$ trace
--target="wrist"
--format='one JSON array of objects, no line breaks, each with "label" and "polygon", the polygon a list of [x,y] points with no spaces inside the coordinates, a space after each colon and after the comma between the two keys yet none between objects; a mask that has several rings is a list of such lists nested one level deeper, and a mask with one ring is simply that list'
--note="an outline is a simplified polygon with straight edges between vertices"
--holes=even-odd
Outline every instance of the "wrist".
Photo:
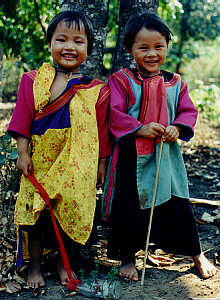
[{"label": "wrist", "polygon": [[98,161],[105,162],[107,161],[107,157],[103,157],[98,159],[100,160]]},{"label": "wrist", "polygon": [[180,133],[181,129],[181,126],[177,125],[172,125],[175,126],[179,133]]},{"label": "wrist", "polygon": [[29,156],[29,154],[28,150],[21,149],[23,150],[18,150],[18,156],[22,156],[27,155]]}]

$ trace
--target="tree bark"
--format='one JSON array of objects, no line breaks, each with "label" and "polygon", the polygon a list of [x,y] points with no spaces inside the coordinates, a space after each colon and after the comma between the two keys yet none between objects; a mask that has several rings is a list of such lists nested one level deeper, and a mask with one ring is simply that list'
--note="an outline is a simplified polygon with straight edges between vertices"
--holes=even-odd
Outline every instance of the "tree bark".
[{"label": "tree bark", "polygon": [[112,73],[123,67],[135,67],[135,63],[133,59],[126,51],[123,46],[123,41],[125,24],[126,24],[131,15],[136,14],[141,14],[147,11],[149,11],[156,12],[159,4],[159,0],[120,0],[119,26],[119,28],[117,40],[115,50],[113,55],[112,64],[112,69],[111,71]]},{"label": "tree bark", "polygon": [[3,77],[2,79],[3,75],[2,77],[3,71],[3,51],[1,47],[1,44],[0,46],[0,102],[2,102],[2,94],[3,88],[2,83]]},{"label": "tree bark", "polygon": [[103,0],[60,0],[61,11],[68,10],[77,10],[81,11],[90,18],[93,24],[94,30],[95,39],[94,44],[94,48],[92,54],[87,58],[86,62],[82,64],[81,69],[82,73],[89,75],[93,77],[97,77],[101,78],[104,74],[103,60],[105,40],[106,39],[108,14],[107,1]]}]

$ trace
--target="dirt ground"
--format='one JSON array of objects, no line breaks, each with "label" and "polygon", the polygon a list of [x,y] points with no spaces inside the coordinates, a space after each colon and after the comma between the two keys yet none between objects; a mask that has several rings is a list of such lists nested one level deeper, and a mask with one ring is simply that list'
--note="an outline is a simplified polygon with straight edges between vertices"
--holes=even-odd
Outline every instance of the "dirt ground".
[{"label": "dirt ground", "polygon": [[[220,254],[220,208],[214,205],[216,200],[220,200],[220,127],[207,121],[200,119],[196,126],[195,137],[190,143],[181,143],[189,179],[190,197],[195,198],[211,200],[211,204],[193,204],[193,208],[197,219],[202,248],[208,258],[220,269],[220,262],[219,258]],[[182,257],[182,259],[169,266],[156,266],[152,262],[147,261],[144,286],[140,286],[140,281],[136,283],[120,280],[122,288],[121,300],[187,300],[185,299],[200,300],[204,299],[215,300],[220,299],[220,271],[212,278],[205,280],[201,278],[196,269],[193,268],[192,258],[188,257]],[[60,286],[58,280],[49,274],[45,277],[46,283],[46,287],[41,289],[35,296],[33,291],[27,289],[21,284],[23,288],[15,293],[0,292],[0,300],[4,299],[15,300],[30,300],[34,299],[49,300],[73,299],[78,300],[85,300],[90,298],[80,295],[71,296],[70,292]],[[102,231],[106,232],[106,228],[99,221],[97,225],[98,238],[99,240],[93,248],[94,256],[100,260],[98,278],[106,278],[108,272],[112,266],[118,265],[118,262],[106,261],[105,257],[105,236]],[[2,133],[6,129],[8,122],[8,116],[11,111],[10,105],[4,104],[0,104],[0,125]],[[91,256],[89,252],[86,259],[86,249],[83,258],[81,268],[91,270],[94,266],[91,267]],[[204,218],[204,213],[208,214],[211,219]],[[105,261],[103,266],[101,261]],[[141,269],[139,273],[141,278]]]}]

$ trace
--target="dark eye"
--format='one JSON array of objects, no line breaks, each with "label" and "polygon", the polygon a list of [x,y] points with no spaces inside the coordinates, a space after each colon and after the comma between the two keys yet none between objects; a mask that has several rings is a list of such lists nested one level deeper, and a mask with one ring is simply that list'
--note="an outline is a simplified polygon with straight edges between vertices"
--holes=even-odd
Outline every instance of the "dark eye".
[{"label": "dark eye", "polygon": [[85,43],[81,40],[74,41],[78,44],[82,44]]},{"label": "dark eye", "polygon": [[56,41],[63,42],[65,42],[65,40],[61,38],[57,38],[59,39],[56,39]]}]

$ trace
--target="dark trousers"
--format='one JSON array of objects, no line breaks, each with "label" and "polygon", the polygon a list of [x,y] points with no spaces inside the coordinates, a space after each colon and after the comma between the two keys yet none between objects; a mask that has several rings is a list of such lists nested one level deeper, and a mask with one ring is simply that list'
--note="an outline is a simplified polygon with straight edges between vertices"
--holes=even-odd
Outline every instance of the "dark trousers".
[{"label": "dark trousers", "polygon": [[[109,258],[122,260],[124,263],[134,261],[136,252],[141,249],[145,248],[148,225],[150,213],[150,209],[140,209],[139,201],[136,182],[136,150],[134,140],[122,142],[120,146],[116,177],[116,184],[111,216],[108,249],[107,253]],[[165,203],[155,207],[154,212],[151,231],[150,242],[155,243],[157,247],[171,253],[193,256],[200,254],[201,250],[197,228],[193,212],[188,199],[184,199],[173,196],[170,200]]]},{"label": "dark trousers", "polygon": [[[34,225],[23,225],[21,226],[21,230],[26,231],[28,232],[28,236],[32,236],[31,235],[35,236],[38,235],[41,243],[42,249],[57,250],[59,250],[59,246],[56,235],[51,218],[49,209],[46,209],[41,212],[39,219],[37,221]],[[79,257],[81,248],[81,245],[71,239],[63,230],[57,220],[57,223],[65,249],[66,249],[69,259],[72,260],[76,257]]]}]

